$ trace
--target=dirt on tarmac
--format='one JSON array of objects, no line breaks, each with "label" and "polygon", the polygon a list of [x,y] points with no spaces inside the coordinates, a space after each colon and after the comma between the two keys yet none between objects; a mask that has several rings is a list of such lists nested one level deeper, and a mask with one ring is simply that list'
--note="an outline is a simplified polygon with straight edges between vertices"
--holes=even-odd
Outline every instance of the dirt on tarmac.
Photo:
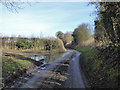
[{"label": "dirt on tarmac", "polygon": [[73,50],[69,50],[64,56],[57,60],[52,64],[51,64],[44,68],[40,69],[35,73],[34,72],[34,76],[27,81],[28,82],[22,83],[21,85],[17,85],[20,87],[13,86],[12,88],[85,88],[86,85],[85,84],[84,78],[85,78],[83,74],[82,75],[81,70],[79,64],[79,57],[81,53],[77,51]]}]

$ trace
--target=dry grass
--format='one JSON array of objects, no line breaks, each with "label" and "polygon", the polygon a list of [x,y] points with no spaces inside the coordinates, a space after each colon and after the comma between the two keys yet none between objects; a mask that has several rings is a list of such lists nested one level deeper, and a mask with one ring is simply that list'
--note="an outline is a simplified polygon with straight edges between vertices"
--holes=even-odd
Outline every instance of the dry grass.
[{"label": "dry grass", "polygon": [[94,38],[90,38],[89,40],[83,42],[76,46],[76,47],[87,46],[95,47],[95,43]]},{"label": "dry grass", "polygon": [[65,48],[63,43],[62,40],[58,39],[57,39],[59,43],[59,52],[66,52],[67,51],[66,48]]}]

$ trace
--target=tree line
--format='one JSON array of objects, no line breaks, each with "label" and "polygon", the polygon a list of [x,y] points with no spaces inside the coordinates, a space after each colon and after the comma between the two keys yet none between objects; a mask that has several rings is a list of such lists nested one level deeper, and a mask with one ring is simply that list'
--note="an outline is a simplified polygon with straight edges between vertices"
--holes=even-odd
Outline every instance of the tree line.
[{"label": "tree line", "polygon": [[84,46],[86,42],[90,41],[89,42],[88,44],[92,43],[91,40],[92,36],[91,31],[91,29],[87,27],[90,25],[84,23],[80,25],[76,28],[75,29],[73,32],[72,37],[73,35],[74,40],[72,44],[75,46]]},{"label": "tree line", "polygon": [[[100,52],[99,52],[101,56],[102,57],[107,58],[108,63],[112,66],[113,69],[117,70],[119,68],[118,64],[119,60],[120,46],[120,3],[118,2],[99,2],[95,3],[92,4],[95,4],[97,7],[98,14],[98,18],[99,19],[95,20],[95,36],[94,34],[95,41]],[[109,56],[110,54],[111,56],[111,57]],[[102,54],[105,53],[107,54]],[[104,61],[105,63],[105,58]]]},{"label": "tree line", "polygon": [[56,34],[56,37],[62,40],[64,44],[64,46],[66,46],[71,45],[71,44],[73,40],[73,38],[72,33],[68,32],[64,33],[62,31],[58,31]]},{"label": "tree line", "polygon": [[118,80],[120,75],[119,71],[120,67],[119,66],[120,62],[119,64],[120,42],[120,2],[118,1],[114,2],[110,2],[106,1],[107,2],[101,2],[91,3],[94,4],[96,6],[97,12],[97,19],[95,21],[95,32],[94,37],[96,45],[96,50],[98,51],[97,58],[100,59],[96,61],[99,62],[103,62],[100,65],[102,66],[98,69],[102,74],[96,73],[96,76],[101,75],[103,77],[102,80],[98,79],[98,83],[104,81],[103,85],[107,87],[118,88],[120,86],[119,84],[119,80]]},{"label": "tree line", "polygon": [[55,49],[59,47],[59,43],[57,39],[51,38],[53,39],[47,39],[33,38],[35,37],[31,38],[17,37],[2,37],[2,47],[6,49],[21,50],[29,49],[38,50],[50,50]]},{"label": "tree line", "polygon": [[[85,61],[82,57],[82,60],[83,68],[89,77],[89,79],[91,87],[95,87],[99,88],[100,87],[116,88],[120,87],[119,82],[119,78],[120,74],[119,70],[120,70],[119,60],[120,54],[119,56],[120,50],[120,2],[111,2],[105,1],[107,2],[91,2],[91,4],[96,6],[97,13],[97,17],[95,21],[94,20],[95,24],[94,34],[92,35],[91,36],[90,30],[87,25],[88,24],[83,24],[79,25],[76,29],[75,28],[72,34],[73,38],[73,41],[71,47],[78,50],[83,51],[85,55]],[[93,39],[92,43],[94,43],[93,47],[88,47],[90,46],[88,43],[87,47],[83,47],[85,42],[92,40]]]},{"label": "tree line", "polygon": [[88,24],[84,23],[80,25],[76,28],[74,30],[72,33],[66,32],[68,33],[64,33],[60,31],[59,30],[56,34],[56,36],[61,39],[66,47],[70,48],[80,46],[85,46],[94,42],[93,37],[93,35],[91,33],[91,29],[90,29]]},{"label": "tree line", "polygon": [[115,47],[119,47],[120,45],[120,8],[119,10],[120,6],[120,3],[118,2],[99,2],[94,4],[99,8],[97,8],[98,10],[98,18],[99,19],[95,20],[95,39],[96,43],[102,44],[103,46],[112,45]]}]

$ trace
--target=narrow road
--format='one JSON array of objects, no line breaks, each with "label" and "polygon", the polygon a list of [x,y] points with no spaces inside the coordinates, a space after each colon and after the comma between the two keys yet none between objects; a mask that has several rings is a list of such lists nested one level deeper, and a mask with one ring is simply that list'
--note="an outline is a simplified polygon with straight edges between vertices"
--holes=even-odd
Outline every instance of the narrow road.
[{"label": "narrow road", "polygon": [[72,50],[68,50],[68,52],[66,52],[64,56],[55,61],[54,63],[50,65],[44,70],[39,70],[39,72],[35,73],[33,77],[21,86],[18,88],[58,88],[56,87],[61,88],[61,87],[64,88],[85,88],[80,70],[79,61],[79,57],[81,53],[77,52],[79,51]]},{"label": "narrow road", "polygon": [[[63,62],[66,58],[70,58],[73,54],[74,52],[69,50],[62,56],[64,57],[62,57],[57,60],[52,64],[48,66],[45,70],[39,70],[39,72],[35,73],[34,77],[32,78],[26,83],[19,88],[40,88],[41,84],[43,87],[43,83],[45,80],[46,79],[52,78],[51,79],[56,76],[58,75],[53,71],[62,63],[60,62]],[[50,85],[45,84],[43,88],[51,88],[54,86],[52,86],[49,84]],[[53,82],[52,79],[49,83],[52,83]]]},{"label": "narrow road", "polygon": [[82,75],[80,71],[79,61],[79,57],[81,53],[78,52],[78,51],[74,51],[76,52],[76,56],[72,58],[72,61],[70,63],[70,67],[69,65],[68,71],[69,75],[67,80],[65,82],[64,88],[85,88],[85,86],[83,82]]}]

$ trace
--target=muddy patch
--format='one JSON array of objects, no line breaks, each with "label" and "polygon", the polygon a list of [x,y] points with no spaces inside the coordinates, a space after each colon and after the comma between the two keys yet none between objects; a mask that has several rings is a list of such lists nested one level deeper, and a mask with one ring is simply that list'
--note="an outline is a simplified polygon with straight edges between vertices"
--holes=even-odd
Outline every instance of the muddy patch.
[{"label": "muddy patch", "polygon": [[58,64],[57,64],[55,69],[51,71],[52,73],[52,74],[45,78],[42,82],[40,86],[40,88],[63,88],[64,84],[64,82],[68,79],[68,75],[69,75],[67,72],[69,66],[70,60],[71,62],[72,56],[73,58],[75,54],[74,53],[71,57],[64,60]]}]

